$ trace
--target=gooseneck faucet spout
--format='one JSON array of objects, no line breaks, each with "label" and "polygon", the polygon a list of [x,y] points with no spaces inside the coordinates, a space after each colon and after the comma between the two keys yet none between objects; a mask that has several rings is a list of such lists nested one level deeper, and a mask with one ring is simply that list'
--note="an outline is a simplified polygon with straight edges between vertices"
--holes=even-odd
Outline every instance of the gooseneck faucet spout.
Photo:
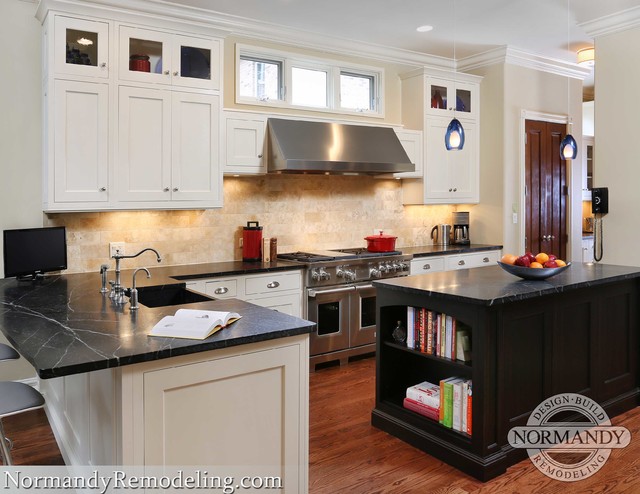
[{"label": "gooseneck faucet spout", "polygon": [[126,302],[124,291],[121,282],[121,277],[120,260],[138,257],[143,253],[150,250],[156,254],[158,263],[162,262],[162,258],[158,251],[152,248],[146,248],[133,255],[125,255],[117,253],[111,257],[116,260],[115,273],[116,279],[112,286],[112,296],[116,304],[117,303],[122,304]]},{"label": "gooseneck faucet spout", "polygon": [[133,274],[132,281],[132,285],[130,299],[130,310],[136,310],[139,308],[138,303],[138,292],[136,282],[136,274],[140,271],[145,271],[147,275],[147,278],[151,278],[151,275],[148,269],[144,267],[135,270]]}]

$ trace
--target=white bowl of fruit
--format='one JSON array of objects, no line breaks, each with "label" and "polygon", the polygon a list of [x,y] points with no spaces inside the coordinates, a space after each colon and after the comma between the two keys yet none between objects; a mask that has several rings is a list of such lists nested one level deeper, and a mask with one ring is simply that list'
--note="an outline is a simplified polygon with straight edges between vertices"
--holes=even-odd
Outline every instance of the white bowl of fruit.
[{"label": "white bowl of fruit", "polygon": [[533,280],[543,280],[560,273],[569,268],[571,264],[557,258],[555,255],[542,252],[535,255],[528,251],[525,255],[519,256],[512,254],[504,254],[498,264],[500,267],[509,273],[524,279]]}]

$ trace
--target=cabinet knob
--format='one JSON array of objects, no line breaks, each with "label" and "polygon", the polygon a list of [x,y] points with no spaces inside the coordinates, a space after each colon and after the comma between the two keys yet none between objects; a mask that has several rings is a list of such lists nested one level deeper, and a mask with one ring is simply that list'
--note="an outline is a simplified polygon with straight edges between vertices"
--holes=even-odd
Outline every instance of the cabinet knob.
[{"label": "cabinet knob", "polygon": [[490,262],[489,258],[488,257],[484,257],[483,259],[483,263],[487,263]]},{"label": "cabinet knob", "polygon": [[460,260],[458,263],[458,265],[463,266],[465,265],[465,261],[464,260]]},{"label": "cabinet knob", "polygon": [[174,71],[173,74],[173,76],[178,76],[179,74],[179,72],[178,71]]},{"label": "cabinet knob", "polygon": [[106,68],[107,64],[104,62],[103,62],[99,64],[100,68]]},{"label": "cabinet knob", "polygon": [[457,190],[457,188],[453,188],[453,192],[456,192]]},{"label": "cabinet knob", "polygon": [[163,191],[166,192],[167,192],[171,189],[168,187],[164,187]]},{"label": "cabinet knob", "polygon": [[166,70],[162,73],[165,75],[169,75],[170,73],[170,71],[168,70]]},{"label": "cabinet knob", "polygon": [[274,281],[267,284],[267,288],[276,288],[280,286],[280,283],[276,281]]},{"label": "cabinet knob", "polygon": [[423,265],[423,270],[427,270],[431,269],[431,268],[430,264],[426,263],[428,264]]},{"label": "cabinet knob", "polygon": [[219,287],[214,290],[214,294],[224,294],[228,292],[229,291],[227,287]]},{"label": "cabinet knob", "polygon": [[449,188],[449,192],[452,192],[453,189],[451,188]]},{"label": "cabinet knob", "polygon": [[173,192],[178,192],[179,190],[179,188],[178,187],[174,187],[173,190]]},{"label": "cabinet knob", "polygon": [[264,156],[261,154],[260,154],[256,157],[261,158]]},{"label": "cabinet knob", "polygon": [[107,190],[106,187],[100,187],[99,190],[101,192],[105,192]]}]

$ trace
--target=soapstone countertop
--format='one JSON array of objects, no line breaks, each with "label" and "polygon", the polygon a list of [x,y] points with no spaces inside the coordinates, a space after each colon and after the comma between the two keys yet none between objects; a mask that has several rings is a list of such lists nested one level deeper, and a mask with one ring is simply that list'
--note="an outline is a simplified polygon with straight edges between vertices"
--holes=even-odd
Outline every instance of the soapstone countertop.
[{"label": "soapstone countertop", "polygon": [[529,299],[546,295],[606,284],[622,280],[640,278],[640,267],[621,266],[596,263],[581,263],[575,262],[568,269],[545,280],[524,280],[506,272],[499,265],[477,268],[433,273],[376,281],[372,284],[377,287],[435,298],[490,306]]},{"label": "soapstone countertop", "polygon": [[[314,330],[314,323],[236,299],[216,300],[187,304],[188,308],[238,312],[244,317],[205,340],[149,337],[148,333],[163,316],[173,315],[180,306],[151,308],[141,305],[137,311],[130,311],[129,304],[117,305],[107,296],[100,293],[100,275],[95,273],[48,276],[38,281],[22,282],[12,278],[0,280],[0,329],[19,353],[33,365],[40,377],[44,379],[126,365],[308,333]],[[136,279],[140,287],[148,286],[156,289],[185,287],[185,279],[215,276],[222,274],[247,274],[273,271],[302,269],[297,263],[278,262],[270,264],[230,262],[196,265],[150,268],[152,276],[149,280],[140,272]],[[122,271],[122,284],[130,287],[133,270]],[[109,279],[113,279],[113,271],[109,271]]]}]

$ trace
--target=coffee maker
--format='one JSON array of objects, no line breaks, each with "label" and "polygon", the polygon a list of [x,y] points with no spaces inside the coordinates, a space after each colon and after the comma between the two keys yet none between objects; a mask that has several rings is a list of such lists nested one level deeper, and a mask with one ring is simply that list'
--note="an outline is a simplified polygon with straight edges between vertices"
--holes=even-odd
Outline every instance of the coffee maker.
[{"label": "coffee maker", "polygon": [[469,229],[469,212],[453,212],[453,236],[452,243],[458,245],[466,245],[470,244]]}]

